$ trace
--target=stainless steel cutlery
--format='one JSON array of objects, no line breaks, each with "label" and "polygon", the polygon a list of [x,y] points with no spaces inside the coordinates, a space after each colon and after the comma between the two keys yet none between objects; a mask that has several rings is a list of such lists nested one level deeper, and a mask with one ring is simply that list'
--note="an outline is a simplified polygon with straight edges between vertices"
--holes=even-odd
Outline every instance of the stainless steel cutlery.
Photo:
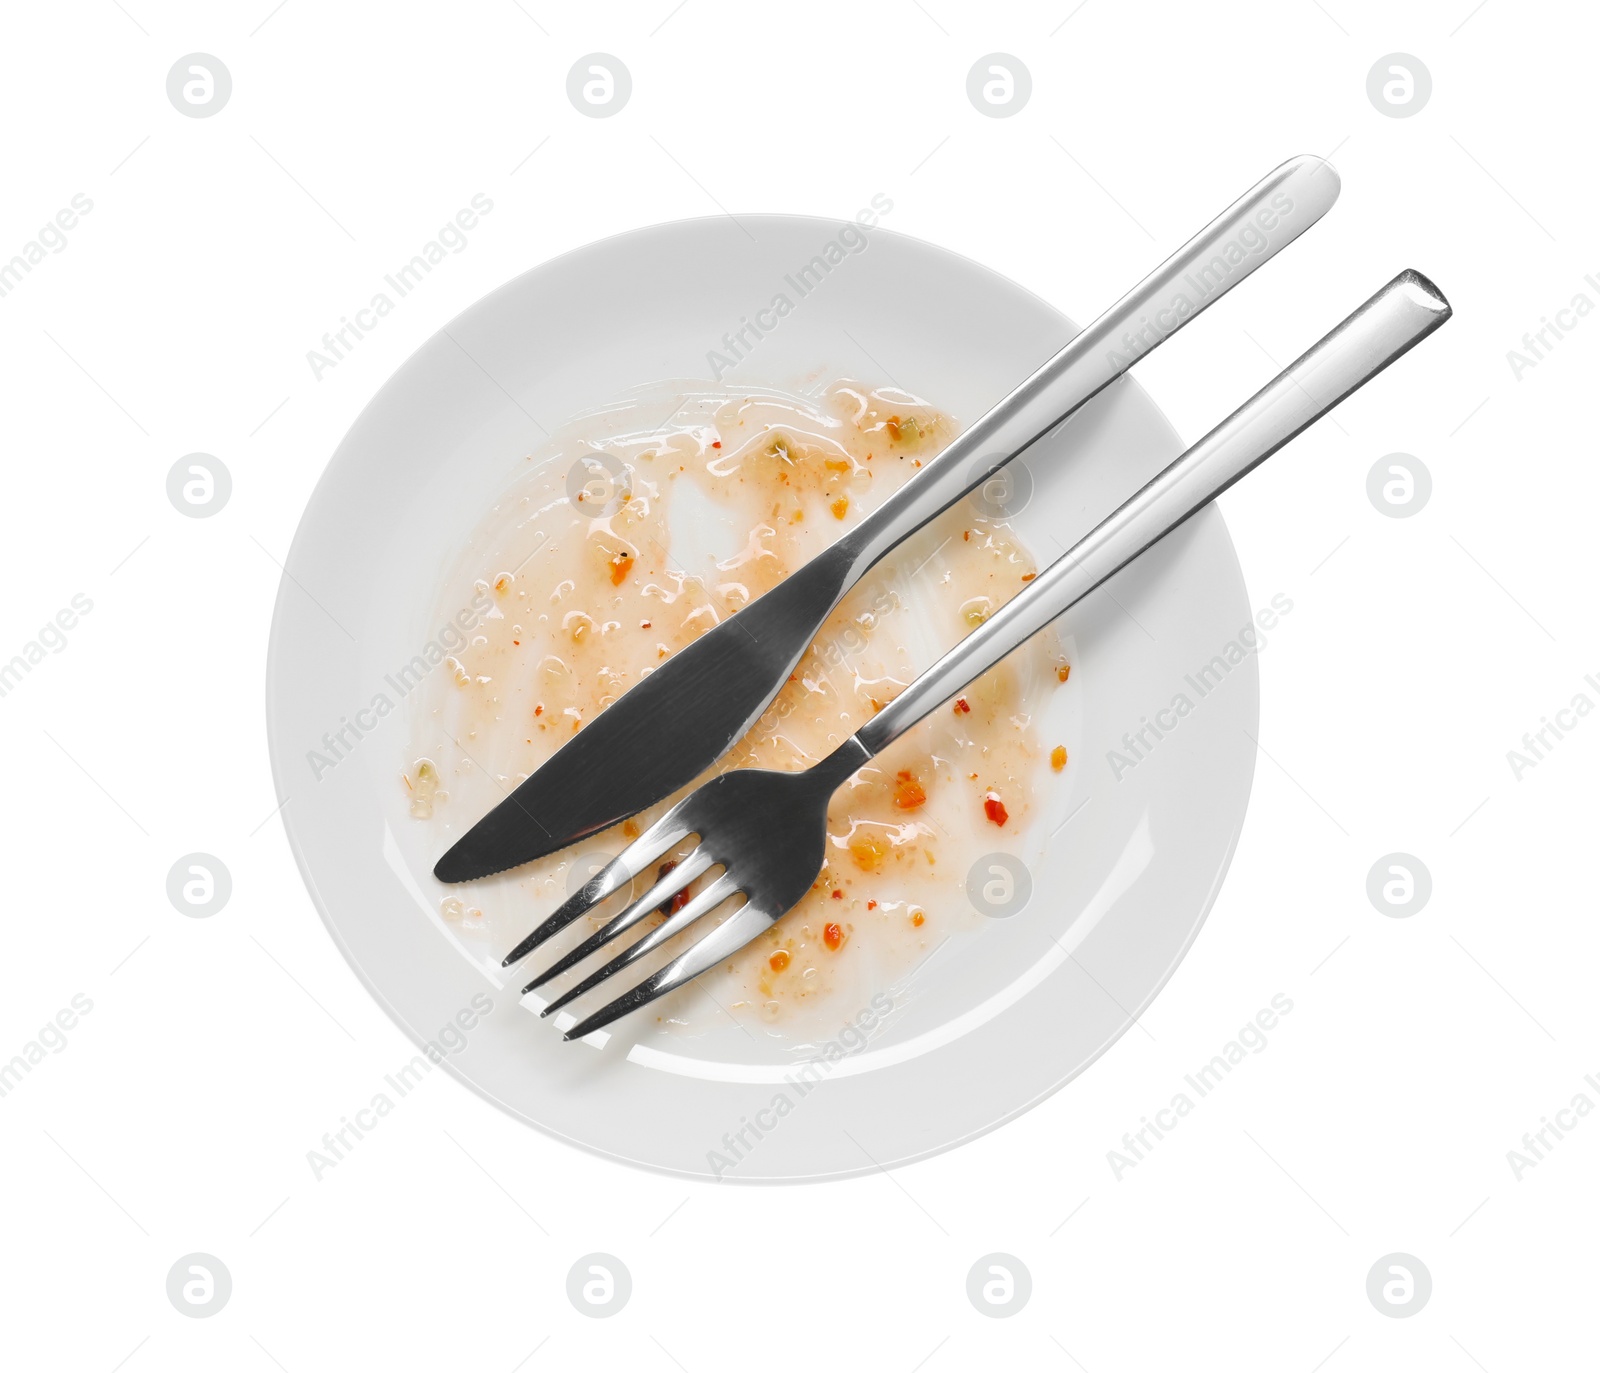
[{"label": "stainless steel cutlery", "polygon": [[665,662],[594,719],[462,837],[437,863],[433,872],[441,882],[471,881],[538,859],[631,816],[694,781],[722,756],[771,703],[833,609],[875,562],[1067,417],[1320,219],[1338,196],[1339,180],[1331,165],[1313,156],[1287,161],[1214,221],[925,466],[914,479],[819,557]]},{"label": "stainless steel cutlery", "polygon": [[[697,845],[640,897],[529,984],[531,990],[580,965],[630,931],[693,881],[710,878],[685,904],[542,1009],[547,1016],[654,953],[737,896],[743,903],[654,972],[576,1024],[565,1038],[581,1038],[691,980],[759,935],[805,895],[823,864],[827,802],[835,789],[889,744],[1443,324],[1452,308],[1427,278],[1406,270],[1123,504],[821,762],[798,774],[744,768],[719,775],[679,801],[539,926],[504,961],[515,963],[696,835]],[[609,719],[634,703],[630,717],[584,756],[614,790],[592,790],[582,823],[593,829],[643,807],[707,767],[766,705],[842,590],[889,547],[964,493],[973,457],[992,452],[998,461],[1110,379],[1102,355],[1110,337],[1103,319],[1061,353],[904,490],[902,495],[817,561],[734,617],[751,631],[749,651],[725,626],[700,640],[615,704],[503,806],[440,862],[440,875],[493,871],[576,839],[570,822],[527,842],[510,835],[528,787],[540,815],[550,814],[540,778],[578,744],[593,744]],[[677,698],[700,691],[716,697],[717,712],[663,744],[654,726]],[[1171,271],[1193,271],[1197,243],[1212,241],[1215,225],[1130,296],[1140,311],[1173,286]],[[1302,158],[1268,180],[1308,195],[1320,171]],[[643,750],[614,752],[644,712],[652,742]],[[641,780],[639,762],[650,754],[669,755]],[[692,658],[691,666],[657,689],[669,668]],[[738,684],[724,692],[712,688],[724,673]]]}]

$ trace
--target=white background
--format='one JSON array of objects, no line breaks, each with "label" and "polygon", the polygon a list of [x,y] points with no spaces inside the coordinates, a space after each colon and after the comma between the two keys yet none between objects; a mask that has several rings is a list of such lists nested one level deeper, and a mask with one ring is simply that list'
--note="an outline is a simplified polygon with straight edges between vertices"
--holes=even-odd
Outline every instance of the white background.
[{"label": "white background", "polygon": [[[485,0],[451,6],[85,0],[8,9],[0,67],[6,150],[0,260],[81,192],[95,208],[0,304],[6,480],[0,660],[82,592],[94,609],[0,704],[9,887],[0,975],[0,1060],[82,993],[94,1008],[0,1103],[5,1182],[0,1317],[8,1367],[83,1369],[580,1368],[1228,1368],[1514,1370],[1591,1359],[1598,1120],[1586,1118],[1519,1179],[1506,1155],[1600,1074],[1591,778],[1600,726],[1592,715],[1518,781],[1505,754],[1600,672],[1591,595],[1595,444],[1589,396],[1600,323],[1591,315],[1518,380],[1506,354],[1581,291],[1600,304],[1592,71],[1600,30],[1590,7],[1340,0],[1197,5],[868,3],[583,5]],[[1331,152],[1345,192],[1324,223],[1137,372],[1186,439],[1194,438],[1402,266],[1434,276],[1459,313],[1441,333],[1224,500],[1254,605],[1282,592],[1296,603],[1263,655],[1262,755],[1245,836],[1206,929],[1153,1010],[1086,1074],[1028,1116],[970,1146],[884,1177],[782,1190],[693,1185],[602,1163],[526,1130],[438,1072],[319,1182],[305,1156],[413,1054],[327,938],[288,854],[265,757],[261,688],[270,608],[301,507],[337,440],[390,371],[441,324],[504,280],[567,249],[640,224],[725,210],[852,215],[880,191],[894,201],[884,223],[986,262],[1084,322],[1280,160]],[[320,381],[305,354],[479,191],[496,206],[454,255]],[[1277,993],[1294,1001],[1267,1045],[1120,1179],[1106,1156]],[[196,849],[225,861],[234,894],[213,919],[185,919],[166,900],[168,867]],[[164,492],[172,462],[195,450],[219,456],[235,486],[220,516],[186,520]],[[582,118],[564,93],[569,66],[597,50],[628,64],[634,93],[615,118]],[[627,1264],[634,1295],[615,1318],[585,1319],[565,1297],[567,1269],[594,1250]],[[1032,1272],[1033,1299],[1011,1320],[986,1319],[964,1296],[968,1268],[999,1250]],[[1432,901],[1408,919],[1385,918],[1366,899],[1368,868],[1400,849],[1432,871]],[[168,68],[193,51],[222,58],[234,93],[214,118],[183,118],[165,95]],[[964,94],[968,68],[993,51],[1027,64],[1034,93],[1014,118],[983,118]],[[234,1294],[214,1318],[187,1319],[166,1298],[168,1268],[195,1250],[226,1263]],[[1434,494],[1420,515],[1387,519],[1366,496],[1367,470],[1396,450],[1427,464]],[[1413,118],[1386,118],[1365,93],[1371,65],[1398,50],[1428,66],[1433,96]],[[1407,1320],[1380,1314],[1365,1292],[1373,1262],[1401,1250],[1427,1265],[1433,1297]]]}]

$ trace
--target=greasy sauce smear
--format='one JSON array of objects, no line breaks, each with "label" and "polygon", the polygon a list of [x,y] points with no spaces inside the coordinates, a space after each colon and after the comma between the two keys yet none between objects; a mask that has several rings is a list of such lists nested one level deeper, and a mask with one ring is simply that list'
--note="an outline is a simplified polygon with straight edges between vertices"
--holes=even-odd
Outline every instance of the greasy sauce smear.
[{"label": "greasy sauce smear", "polygon": [[[638,400],[577,422],[529,460],[529,473],[500,501],[474,537],[440,605],[488,605],[466,644],[426,681],[403,785],[413,817],[432,831],[431,851],[440,853],[507,792],[660,662],[777,584],[886,499],[956,434],[951,418],[904,393],[839,381],[806,399],[772,393],[692,394],[663,425],[661,405]],[[981,923],[966,895],[968,872],[983,854],[1018,850],[1040,787],[1060,786],[1065,747],[1040,735],[1036,717],[1049,692],[1063,690],[1069,666],[1047,631],[943,706],[840,788],[829,807],[827,862],[808,896],[759,940],[637,1021],[699,1028],[737,1020],[795,1040],[827,1034],[905,979],[948,936]],[[718,766],[795,770],[816,763],[1031,579],[1039,566],[1008,528],[964,500],[876,567],[838,608],[767,713]],[[594,869],[573,873],[571,852],[448,896],[440,909],[470,947],[496,960]],[[578,847],[578,856],[617,853],[666,803]],[[598,925],[597,915],[559,944],[562,950]],[[555,954],[542,951],[527,962],[527,976]],[[642,976],[629,969],[611,995]]]}]

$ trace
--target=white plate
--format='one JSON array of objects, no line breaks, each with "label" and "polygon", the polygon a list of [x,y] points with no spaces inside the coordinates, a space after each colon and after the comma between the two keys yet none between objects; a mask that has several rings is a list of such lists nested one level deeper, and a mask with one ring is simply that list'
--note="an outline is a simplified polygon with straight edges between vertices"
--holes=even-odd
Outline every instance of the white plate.
[{"label": "white plate", "polygon": [[[275,612],[266,686],[270,748],[288,836],[312,896],[345,957],[396,1022],[472,1088],[531,1125],[607,1156],[675,1173],[758,1182],[849,1176],[931,1155],[998,1126],[1072,1079],[1123,1033],[1171,975],[1213,902],[1243,822],[1253,770],[1258,691],[1250,609],[1223,518],[1211,507],[1062,619],[1058,626],[1074,669],[1059,724],[1073,760],[1023,842],[1034,889],[1028,906],[931,959],[893,1010],[805,1071],[786,1051],[721,1053],[716,1036],[568,1045],[450,940],[435,917],[443,889],[394,833],[404,711],[386,719],[317,780],[308,757],[425,641],[442,574],[543,433],[637,386],[712,374],[708,351],[782,291],[795,306],[724,382],[792,391],[839,374],[900,386],[970,423],[1075,333],[1073,324],[1029,293],[970,261],[880,227],[802,299],[786,282],[844,227],[817,219],[773,215],[664,224],[594,244],[527,273],[469,309],[410,358],[356,421],[315,491],[294,542]],[[1125,378],[1025,457],[1035,494],[1015,525],[1046,562],[1173,458],[1181,444],[1144,392]],[[1154,720],[1176,726],[1145,734],[1137,757],[1123,740]],[[1182,694],[1188,713],[1158,716]]]}]

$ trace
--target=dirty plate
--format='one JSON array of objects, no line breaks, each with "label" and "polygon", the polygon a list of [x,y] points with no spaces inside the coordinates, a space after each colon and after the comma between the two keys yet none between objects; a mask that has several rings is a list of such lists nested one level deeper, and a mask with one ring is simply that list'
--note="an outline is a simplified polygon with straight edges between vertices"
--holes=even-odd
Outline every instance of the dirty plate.
[{"label": "dirty plate", "polygon": [[[273,624],[266,686],[270,748],[288,837],[316,906],[352,967],[399,1025],[469,1086],[533,1127],[609,1157],[674,1173],[745,1182],[843,1177],[928,1156],[998,1126],[1072,1079],[1123,1033],[1174,971],[1214,900],[1243,822],[1253,769],[1258,690],[1252,615],[1222,516],[1208,508],[1058,622],[1074,674],[1046,721],[1071,746],[1072,766],[1040,800],[1020,846],[1027,872],[999,913],[935,951],[908,985],[867,1003],[834,1039],[802,1048],[733,1027],[693,1036],[628,1025],[603,1048],[567,1043],[519,1001],[518,987],[458,945],[437,917],[444,889],[411,835],[396,780],[407,742],[404,711],[376,718],[334,768],[313,763],[325,736],[356,716],[424,640],[443,573],[550,428],[634,389],[684,377],[709,383],[722,337],[786,289],[784,280],[841,239],[842,225],[803,217],[682,221],[634,232],[571,253],[507,284],[457,318],[409,359],[355,422],[313,495],[289,555]],[[899,386],[970,423],[1069,339],[1075,327],[1032,294],[959,256],[876,227],[721,382],[802,392],[839,375]],[[1177,437],[1136,383],[1124,378],[1020,461],[1033,494],[1013,524],[1042,561],[1069,544],[1181,451]]]}]

